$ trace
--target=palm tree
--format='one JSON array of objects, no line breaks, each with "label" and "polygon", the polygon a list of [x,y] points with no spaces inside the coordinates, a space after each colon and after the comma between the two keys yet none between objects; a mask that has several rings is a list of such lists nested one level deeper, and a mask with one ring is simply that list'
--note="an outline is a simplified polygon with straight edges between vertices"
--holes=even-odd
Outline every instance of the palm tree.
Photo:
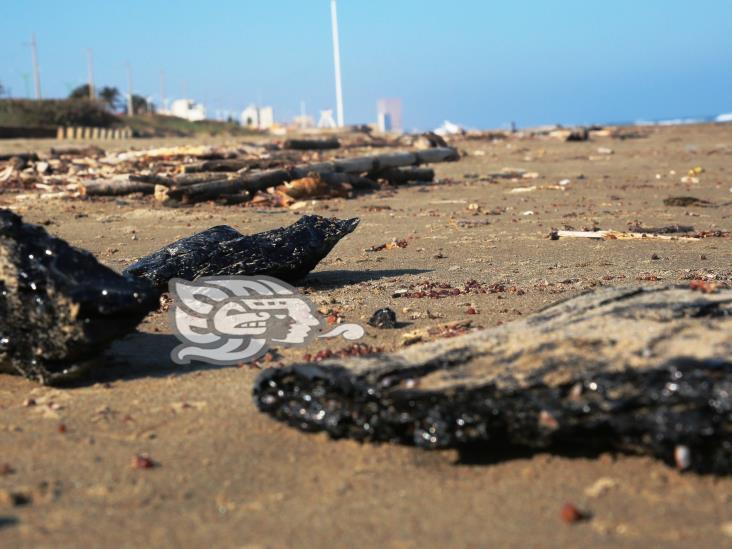
[{"label": "palm tree", "polygon": [[99,89],[98,96],[102,102],[106,104],[110,110],[116,110],[120,98],[120,94],[118,88],[106,86]]}]

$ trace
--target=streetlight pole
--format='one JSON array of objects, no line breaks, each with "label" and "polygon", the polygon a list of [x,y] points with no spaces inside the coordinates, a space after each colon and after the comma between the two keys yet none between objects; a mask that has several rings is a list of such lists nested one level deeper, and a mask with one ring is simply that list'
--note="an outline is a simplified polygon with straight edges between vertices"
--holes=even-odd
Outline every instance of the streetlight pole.
[{"label": "streetlight pole", "polygon": [[335,72],[336,101],[337,113],[337,123],[338,127],[344,127],[344,113],[342,89],[340,51],[337,15],[336,0],[331,0],[331,17],[332,29],[333,49]]}]

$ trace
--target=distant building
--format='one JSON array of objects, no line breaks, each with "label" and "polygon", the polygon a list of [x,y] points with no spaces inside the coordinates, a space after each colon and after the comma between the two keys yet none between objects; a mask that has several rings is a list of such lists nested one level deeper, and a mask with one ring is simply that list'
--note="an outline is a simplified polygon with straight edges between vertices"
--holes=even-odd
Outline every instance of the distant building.
[{"label": "distant building", "polygon": [[189,99],[177,99],[172,102],[169,114],[191,121],[200,121],[206,119],[206,110],[204,106]]},{"label": "distant building", "polygon": [[324,110],[320,112],[320,118],[318,122],[318,128],[325,129],[333,129],[337,127],[337,125],[333,116],[333,110]]},{"label": "distant building", "polygon": [[269,106],[262,107],[252,104],[242,111],[240,119],[242,127],[243,126],[254,129],[266,130],[272,128],[274,125],[274,115],[273,108]]},{"label": "distant building", "polygon": [[377,103],[377,124],[379,131],[383,132],[398,131],[402,131],[402,107],[400,99],[393,98],[391,99],[380,99]]},{"label": "distant building", "polygon": [[314,119],[310,116],[305,114],[300,114],[302,115],[295,116],[293,120],[293,124],[300,129],[310,129],[315,127],[315,123]]},{"label": "distant building", "polygon": [[379,112],[377,115],[377,127],[380,132],[389,132],[393,131],[393,126],[392,119],[390,114],[386,112]]}]

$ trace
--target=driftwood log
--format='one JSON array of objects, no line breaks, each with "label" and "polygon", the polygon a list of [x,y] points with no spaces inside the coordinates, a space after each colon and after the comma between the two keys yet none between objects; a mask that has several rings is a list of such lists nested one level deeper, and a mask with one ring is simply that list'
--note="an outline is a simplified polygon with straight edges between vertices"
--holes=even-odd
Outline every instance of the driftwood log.
[{"label": "driftwood log", "polygon": [[382,179],[387,181],[393,185],[402,185],[410,182],[423,181],[425,182],[434,180],[435,176],[434,170],[430,168],[389,168],[377,172],[368,174],[369,179]]},{"label": "driftwood log", "polygon": [[79,186],[79,191],[82,196],[113,196],[126,195],[134,193],[150,194],[154,194],[155,185],[150,183],[127,179],[109,179],[105,180],[96,180],[84,182]]},{"label": "driftwood log", "polygon": [[26,162],[33,161],[37,161],[39,158],[36,152],[17,152],[15,153],[0,153],[0,162],[4,162],[16,158],[21,158]]},{"label": "driftwood log", "polygon": [[92,157],[103,156],[106,152],[101,148],[94,145],[83,147],[54,147],[50,149],[50,155],[56,158],[62,156],[69,156]]},{"label": "driftwood log", "polygon": [[184,173],[215,172],[235,172],[248,167],[252,164],[253,160],[245,158],[233,158],[231,159],[220,159],[208,160],[191,164],[187,164],[182,166]]},{"label": "driftwood log", "polygon": [[166,205],[174,205],[182,203],[193,203],[213,199],[222,194],[232,195],[246,191],[251,194],[314,174],[320,175],[337,173],[356,175],[396,168],[432,163],[457,160],[459,156],[456,150],[449,148],[434,148],[422,151],[394,153],[374,156],[368,156],[310,164],[303,164],[288,168],[254,171],[221,181],[211,181],[189,185],[158,186],[155,190],[155,199]]},{"label": "driftwood log", "polygon": [[283,149],[298,150],[327,150],[340,148],[340,141],[336,138],[328,138],[324,139],[290,139],[285,141],[283,145]]},{"label": "driftwood log", "polygon": [[335,437],[348,437],[365,441],[397,442],[428,448],[469,447],[489,453],[500,445],[517,445],[543,449],[571,448],[595,451],[611,450],[652,455],[680,468],[732,475],[732,290],[704,293],[685,287],[638,287],[603,289],[561,302],[520,321],[458,337],[413,346],[400,352],[357,358],[335,359],[265,370],[255,383],[254,398],[260,410],[305,431],[324,431]]}]

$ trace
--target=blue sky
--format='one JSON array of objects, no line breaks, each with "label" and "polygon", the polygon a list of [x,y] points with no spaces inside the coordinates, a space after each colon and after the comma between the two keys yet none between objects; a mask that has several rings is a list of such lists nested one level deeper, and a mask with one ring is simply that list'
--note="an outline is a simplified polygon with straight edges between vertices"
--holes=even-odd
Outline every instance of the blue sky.
[{"label": "blue sky", "polygon": [[[732,112],[732,0],[616,0],[609,2],[570,0],[543,1],[437,0],[338,0],[346,122],[373,122],[379,97],[399,97],[402,101],[406,128],[428,129],[447,119],[473,127],[498,127],[515,120],[520,127],[548,123],[586,123],[686,117]],[[45,97],[59,97],[86,80],[86,48],[94,48],[96,85],[114,85],[126,90],[125,61],[132,65],[135,93],[160,98],[160,70],[165,70],[168,97],[189,96],[206,104],[211,115],[218,109],[241,110],[247,103],[261,101],[273,105],[278,120],[296,115],[303,99],[310,113],[335,106],[328,0],[238,0],[206,2],[159,0],[113,2],[102,0],[0,0],[0,82],[15,95],[25,95],[24,74],[31,74],[30,34],[37,34],[43,91]]]}]

